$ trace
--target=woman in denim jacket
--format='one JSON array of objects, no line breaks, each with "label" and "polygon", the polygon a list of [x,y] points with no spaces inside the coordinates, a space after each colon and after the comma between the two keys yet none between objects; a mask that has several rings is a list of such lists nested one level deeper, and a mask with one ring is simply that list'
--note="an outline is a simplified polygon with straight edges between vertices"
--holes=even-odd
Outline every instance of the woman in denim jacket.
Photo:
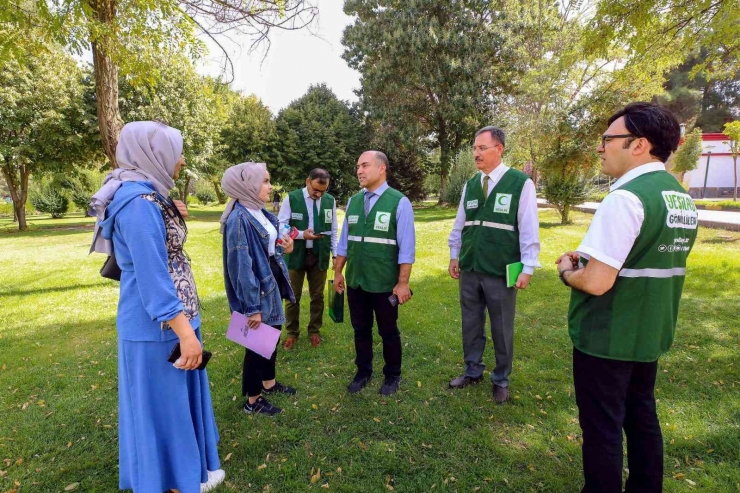
[{"label": "woman in denim jacket", "polygon": [[[249,327],[253,329],[264,323],[280,330],[285,320],[282,299],[295,300],[283,254],[292,252],[293,242],[289,236],[284,236],[278,240],[279,223],[276,217],[264,208],[264,203],[269,201],[272,190],[269,174],[264,163],[243,163],[226,169],[222,181],[222,188],[231,198],[221,219],[221,231],[223,235],[223,251],[225,287],[231,310],[247,315]],[[249,397],[243,409],[246,413],[278,414],[283,410],[273,405],[261,395],[276,393],[295,394],[297,390],[277,382],[275,372],[277,348],[269,360],[247,348],[244,359],[242,381],[242,394]]]}]

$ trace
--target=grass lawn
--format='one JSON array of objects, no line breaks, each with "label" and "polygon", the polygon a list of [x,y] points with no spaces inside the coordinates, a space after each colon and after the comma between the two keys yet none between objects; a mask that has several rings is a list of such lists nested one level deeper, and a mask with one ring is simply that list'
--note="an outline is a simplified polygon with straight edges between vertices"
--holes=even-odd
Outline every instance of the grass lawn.
[{"label": "grass lawn", "polygon": [[[334,324],[325,316],[324,345],[312,349],[304,333],[292,353],[279,349],[277,378],[299,389],[296,398],[276,397],[274,402],[287,410],[277,418],[249,417],[241,411],[240,375],[243,350],[224,338],[229,313],[223,287],[218,208],[197,207],[191,210],[189,248],[203,305],[203,330],[206,347],[215,353],[209,367],[215,411],[221,434],[220,449],[228,484],[219,491],[414,491],[529,491],[574,492],[582,487],[579,434],[571,371],[571,348],[565,324],[569,292],[559,283],[553,262],[561,252],[577,247],[592,216],[574,212],[575,224],[562,228],[553,210],[541,210],[542,264],[528,290],[519,294],[511,405],[495,406],[489,382],[454,392],[447,389],[448,380],[463,372],[457,285],[447,276],[448,250],[446,244],[455,210],[433,207],[417,208],[417,261],[412,275],[413,301],[401,308],[400,322],[404,351],[402,391],[388,399],[379,396],[382,355],[376,343],[376,376],[362,393],[349,397],[345,389],[354,372],[352,328],[348,323]],[[0,219],[0,492],[116,492],[118,483],[116,330],[114,321],[119,286],[98,276],[102,255],[88,256],[92,220],[74,215],[61,220],[31,216],[31,232],[17,233],[8,219]],[[692,252],[674,348],[661,360],[656,393],[665,442],[665,491],[740,492],[740,361],[738,357],[740,301],[740,233],[703,229]],[[490,370],[494,359],[490,344],[484,358]],[[303,316],[308,314],[305,292]]]}]

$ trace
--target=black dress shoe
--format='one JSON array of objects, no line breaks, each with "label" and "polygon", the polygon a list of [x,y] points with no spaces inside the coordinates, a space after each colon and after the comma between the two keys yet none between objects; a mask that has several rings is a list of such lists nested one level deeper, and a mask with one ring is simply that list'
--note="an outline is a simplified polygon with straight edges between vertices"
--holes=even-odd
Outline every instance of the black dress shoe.
[{"label": "black dress shoe", "polygon": [[291,395],[296,395],[296,389],[292,387],[287,386],[277,381],[276,381],[275,385],[268,389],[263,386],[262,389],[262,394],[269,395],[275,393],[281,393]]},{"label": "black dress shoe", "polygon": [[388,396],[394,393],[398,390],[401,381],[401,377],[395,377],[391,378],[386,378],[380,389],[380,394],[384,396]]},{"label": "black dress shoe", "polygon": [[449,382],[449,388],[456,389],[464,388],[469,385],[478,383],[482,380],[482,376],[476,378],[465,376],[461,376],[454,379]]},{"label": "black dress shoe", "polygon": [[352,394],[357,393],[363,389],[367,385],[371,378],[371,375],[365,375],[367,376],[360,375],[356,375],[352,381],[348,386],[348,392]]}]

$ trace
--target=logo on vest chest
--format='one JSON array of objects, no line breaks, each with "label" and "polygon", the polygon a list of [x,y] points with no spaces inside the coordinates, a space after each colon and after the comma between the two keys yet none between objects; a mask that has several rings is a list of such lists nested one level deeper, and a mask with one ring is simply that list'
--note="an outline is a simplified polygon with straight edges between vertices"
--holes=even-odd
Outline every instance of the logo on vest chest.
[{"label": "logo on vest chest", "polygon": [[476,198],[475,200],[471,200],[467,201],[466,205],[466,209],[477,209],[478,207],[478,201]]},{"label": "logo on vest chest", "polygon": [[698,213],[692,198],[688,194],[672,191],[663,191],[662,196],[668,212],[666,219],[666,226],[670,228],[696,229],[698,224]]},{"label": "logo on vest chest", "polygon": [[359,219],[359,215],[349,215],[348,214],[347,219],[348,224],[357,224]]},{"label": "logo on vest chest", "polygon": [[391,213],[387,212],[377,212],[375,217],[374,230],[379,231],[383,231],[387,232],[389,229],[389,225],[391,218]]},{"label": "logo on vest chest", "polygon": [[301,213],[297,213],[293,212],[295,213],[291,213],[291,219],[293,220],[302,221],[303,219],[303,214]]},{"label": "logo on vest chest", "polygon": [[512,194],[497,193],[495,198],[494,207],[494,213],[510,213],[510,206],[512,198]]},{"label": "logo on vest chest", "polygon": [[333,211],[330,209],[326,209],[328,210],[324,210],[324,222],[327,223],[331,223],[333,219]]}]

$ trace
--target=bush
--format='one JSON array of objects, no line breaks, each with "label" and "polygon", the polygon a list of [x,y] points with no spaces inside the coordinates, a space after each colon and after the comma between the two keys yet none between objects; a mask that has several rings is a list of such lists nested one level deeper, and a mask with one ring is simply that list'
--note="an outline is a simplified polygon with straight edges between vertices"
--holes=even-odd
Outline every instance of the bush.
[{"label": "bush", "polygon": [[452,166],[448,180],[447,186],[443,193],[443,201],[453,205],[459,204],[462,195],[462,191],[465,184],[477,171],[477,169],[472,151],[468,150],[462,150],[456,156]]},{"label": "bush", "polygon": [[547,178],[544,191],[545,199],[550,203],[555,206],[561,217],[561,224],[568,224],[571,222],[569,216],[572,206],[580,204],[588,199],[592,196],[593,192],[588,180],[577,177],[566,177],[555,176]]},{"label": "bush", "polygon": [[43,213],[49,213],[54,218],[59,218],[64,217],[69,208],[69,200],[61,190],[49,185],[44,185],[36,192],[31,195],[31,202],[35,209]]},{"label": "bush", "polygon": [[200,204],[206,205],[215,202],[217,199],[215,194],[212,190],[202,189],[196,189],[195,196]]}]

